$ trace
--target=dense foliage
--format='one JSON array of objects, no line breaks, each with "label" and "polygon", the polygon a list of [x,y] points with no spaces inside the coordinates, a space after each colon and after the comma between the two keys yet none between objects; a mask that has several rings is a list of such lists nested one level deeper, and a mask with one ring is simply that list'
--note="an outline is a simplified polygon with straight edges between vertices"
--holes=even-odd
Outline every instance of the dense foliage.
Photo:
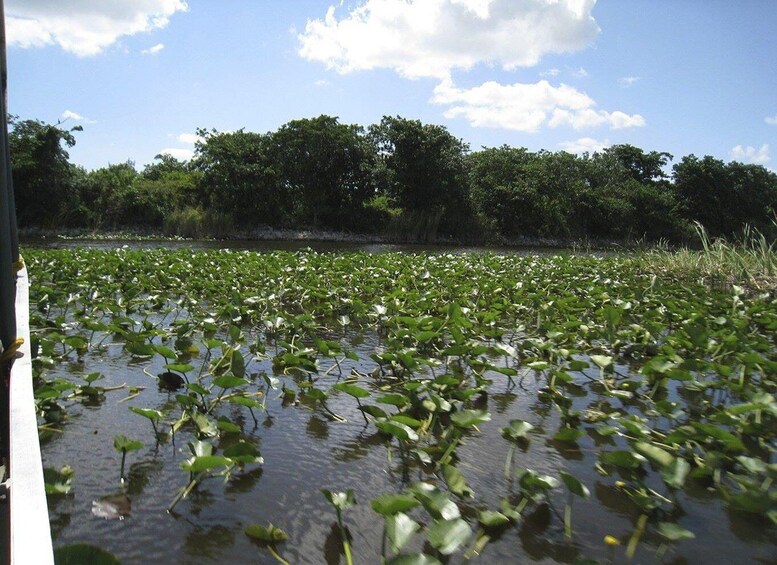
[{"label": "dense foliage", "polygon": [[683,242],[693,234],[693,222],[700,222],[712,237],[736,235],[747,225],[773,237],[777,194],[777,175],[761,166],[686,155],[667,172],[673,157],[666,152],[646,151],[630,145],[617,145],[596,153],[579,156],[564,152],[535,152],[506,146],[471,152],[467,144],[452,136],[445,127],[399,117],[387,117],[369,127],[341,124],[336,117],[325,116],[291,121],[272,133],[200,131],[194,159],[185,163],[163,154],[138,173],[131,161],[87,172],[70,163],[65,148],[75,145],[74,132],[33,120],[13,120],[10,140],[19,219],[21,227],[141,228],[188,236],[201,235],[224,236],[265,226],[300,229],[310,228],[394,235],[416,240],[431,240],[444,236],[467,240],[497,241],[520,237],[584,238]]},{"label": "dense foliage", "polygon": [[[674,562],[700,562],[708,549],[738,547],[740,561],[767,561],[773,555],[777,520],[777,402],[777,306],[773,292],[749,293],[737,286],[712,288],[639,257],[528,257],[499,255],[316,253],[80,249],[24,252],[32,275],[31,320],[36,392],[45,457],[62,441],[88,442],[89,460],[69,460],[73,468],[51,473],[52,507],[69,492],[116,484],[129,452],[152,471],[121,492],[85,505],[72,504],[66,523],[123,516],[134,501],[137,516],[108,549],[126,554],[142,527],[165,532],[165,543],[181,530],[197,539],[222,530],[213,562],[249,560],[221,556],[245,533],[295,562],[320,563],[322,547],[328,562],[352,562],[423,563],[458,562],[481,553],[483,563],[539,560],[660,561],[668,551]],[[293,493],[269,492],[276,483],[248,481],[249,468],[283,469],[277,438],[301,444],[317,425],[341,428],[350,439],[331,454],[321,445],[315,471]],[[294,518],[301,509],[325,524],[331,522],[325,502],[335,507],[334,537],[315,539]],[[156,496],[147,483],[161,483],[175,516],[150,503]],[[98,425],[72,414],[81,408],[104,416]],[[359,481],[360,468],[375,464],[383,471]],[[104,544],[103,529],[93,527],[85,541]],[[97,476],[107,459],[120,473]],[[123,431],[112,440],[104,431],[113,426]],[[263,504],[245,503],[260,492]],[[315,435],[317,444],[326,444],[328,434]]]}]

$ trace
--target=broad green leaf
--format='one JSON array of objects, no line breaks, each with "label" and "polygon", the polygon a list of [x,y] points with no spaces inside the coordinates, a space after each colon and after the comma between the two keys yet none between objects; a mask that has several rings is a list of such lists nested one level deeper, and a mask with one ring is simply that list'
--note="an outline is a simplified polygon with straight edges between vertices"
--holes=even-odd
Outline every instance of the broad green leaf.
[{"label": "broad green leaf", "polygon": [[686,479],[691,469],[690,464],[685,460],[677,456],[670,465],[668,465],[661,470],[661,476],[665,483],[672,488],[679,489],[683,488]]},{"label": "broad green leaf", "polygon": [[465,478],[457,468],[452,465],[441,465],[442,473],[449,490],[456,495],[463,498],[471,498],[475,495],[472,490],[468,485]]},{"label": "broad green leaf", "polygon": [[213,384],[219,388],[228,389],[246,385],[250,383],[247,379],[232,375],[224,375],[214,379]]},{"label": "broad green leaf", "polygon": [[488,510],[479,512],[478,517],[479,523],[485,528],[498,528],[509,523],[510,519],[502,513],[497,511],[489,511]]},{"label": "broad green leaf", "polygon": [[424,482],[418,482],[412,484],[409,489],[417,499],[432,516],[437,519],[451,520],[460,516],[460,512],[458,506],[448,498],[447,494],[436,487]]},{"label": "broad green leaf", "polygon": [[402,494],[381,494],[372,501],[371,505],[373,510],[385,516],[392,515],[401,512],[405,512],[415,507],[419,504],[418,500],[408,495]]},{"label": "broad green leaf", "polygon": [[652,444],[645,442],[636,442],[634,445],[634,450],[643,455],[659,466],[662,467],[666,467],[674,463],[675,458],[672,454],[661,448]]},{"label": "broad green leaf", "polygon": [[565,485],[570,492],[582,498],[588,498],[590,495],[590,491],[582,482],[572,475],[561,470],[559,473]]},{"label": "broad green leaf", "polygon": [[417,441],[419,438],[417,433],[413,429],[406,425],[392,420],[387,420],[385,421],[376,421],[375,424],[378,429],[403,441]]},{"label": "broad green leaf", "polygon": [[613,364],[613,358],[609,356],[599,355],[591,355],[590,358],[600,369],[605,369]]},{"label": "broad green leaf", "polygon": [[278,543],[286,541],[287,535],[282,529],[278,528],[271,523],[268,523],[267,527],[256,524],[250,524],[244,530],[246,535],[252,538],[268,543]]},{"label": "broad green leaf", "polygon": [[196,457],[190,461],[186,461],[180,464],[181,469],[194,473],[209,471],[215,468],[229,465],[231,463],[229,459],[223,456],[208,455]]},{"label": "broad green leaf", "polygon": [[335,384],[332,388],[339,391],[344,392],[349,395],[355,398],[366,398],[370,396],[370,392],[362,387],[349,383],[344,382]]},{"label": "broad green leaf", "polygon": [[645,460],[642,456],[630,451],[620,450],[603,452],[599,455],[603,463],[613,465],[624,468],[633,469],[639,468]]},{"label": "broad green leaf", "polygon": [[554,436],[554,440],[562,442],[573,443],[585,435],[585,432],[582,430],[565,426],[560,429]]},{"label": "broad green leaf", "polygon": [[353,489],[348,489],[344,492],[333,492],[327,489],[321,489],[321,492],[328,501],[337,509],[342,510],[349,508],[357,503],[354,494]]},{"label": "broad green leaf", "polygon": [[114,448],[118,451],[132,451],[137,450],[142,448],[144,444],[142,442],[135,440],[131,440],[123,435],[119,434],[119,435],[114,436]]},{"label": "broad green leaf", "polygon": [[58,565],[121,565],[121,562],[113,555],[107,551],[99,547],[81,542],[58,547],[54,549],[54,562]]},{"label": "broad green leaf", "polygon": [[420,525],[405,514],[401,512],[385,516],[386,533],[391,543],[392,548],[394,552],[400,551],[420,528]]},{"label": "broad green leaf", "polygon": [[140,408],[130,406],[129,410],[148,419],[156,422],[163,418],[163,414],[157,410]]},{"label": "broad green leaf", "polygon": [[487,421],[490,421],[491,417],[487,411],[483,410],[469,410],[469,409],[453,413],[451,416],[451,421],[456,425],[463,428],[472,427]]},{"label": "broad green leaf", "polygon": [[516,419],[510,421],[509,426],[505,427],[501,429],[502,435],[506,438],[514,440],[525,438],[528,432],[534,429],[534,426],[528,422]]},{"label": "broad green leaf", "polygon": [[666,522],[660,522],[657,526],[657,532],[670,541],[679,541],[685,539],[691,539],[695,538],[695,533],[685,529],[674,523]]},{"label": "broad green leaf", "polygon": [[453,553],[463,544],[467,542],[471,535],[471,531],[469,525],[462,519],[456,518],[449,520],[439,520],[429,527],[427,534],[427,539],[432,546],[444,555],[449,555]]}]

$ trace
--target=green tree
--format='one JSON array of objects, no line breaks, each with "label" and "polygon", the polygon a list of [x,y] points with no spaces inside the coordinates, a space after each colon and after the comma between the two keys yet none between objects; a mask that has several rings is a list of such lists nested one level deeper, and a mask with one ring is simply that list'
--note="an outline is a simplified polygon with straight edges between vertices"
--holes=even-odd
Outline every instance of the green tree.
[{"label": "green tree", "polygon": [[36,120],[19,120],[14,117],[10,117],[9,143],[18,222],[20,226],[36,226],[49,228],[71,224],[81,205],[74,183],[78,175],[76,169],[69,161],[69,155],[66,149],[74,146],[76,141],[73,132],[82,130],[81,126],[65,129]]},{"label": "green tree", "polygon": [[273,169],[278,171],[284,197],[294,203],[294,223],[299,226],[311,225],[315,227],[323,226],[333,228],[351,227],[356,226],[365,201],[375,193],[371,183],[371,175],[374,159],[371,146],[365,138],[361,126],[341,124],[336,117],[323,115],[316,118],[291,121],[272,134],[270,138]]},{"label": "green tree", "polygon": [[415,210],[430,210],[443,207],[453,199],[460,198],[465,194],[465,170],[464,157],[468,150],[468,145],[451,135],[444,126],[424,124],[417,120],[385,116],[378,125],[370,126],[369,133],[377,154],[384,168],[381,188],[403,208]]},{"label": "green tree", "polygon": [[271,156],[271,134],[246,133],[243,129],[233,132],[222,132],[200,129],[196,132],[203,139],[195,145],[194,169],[201,173],[199,184],[199,198],[206,209],[227,215],[238,225],[247,226],[262,224],[276,226],[284,224],[288,215],[289,202],[284,199],[280,190],[279,175]]},{"label": "green tree", "polygon": [[777,207],[777,176],[760,165],[748,165],[736,162],[727,163],[709,156],[700,159],[690,154],[674,166],[674,185],[681,202],[681,210],[686,219],[701,222],[711,236],[729,236],[737,234],[747,224],[764,232],[771,229]]},{"label": "green tree", "polygon": [[146,165],[141,173],[144,178],[154,181],[159,180],[164,174],[173,173],[189,173],[193,169],[189,161],[180,160],[168,154],[157,154],[153,162]]},{"label": "green tree", "polygon": [[645,237],[652,240],[667,238],[674,240],[682,238],[685,224],[680,217],[676,195],[663,169],[673,157],[669,153],[653,151],[649,153],[630,145],[616,145],[586,158],[586,185],[576,200],[578,224],[582,233],[597,237],[636,238]]}]

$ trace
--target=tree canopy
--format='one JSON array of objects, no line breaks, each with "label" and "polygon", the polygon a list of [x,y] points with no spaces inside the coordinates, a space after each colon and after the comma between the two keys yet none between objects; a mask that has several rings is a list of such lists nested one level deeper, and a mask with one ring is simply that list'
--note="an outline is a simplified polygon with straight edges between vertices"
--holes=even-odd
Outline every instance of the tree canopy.
[{"label": "tree canopy", "polygon": [[763,167],[691,155],[683,157],[669,169],[673,156],[667,152],[647,151],[629,144],[615,145],[596,153],[579,155],[505,146],[474,151],[442,126],[391,115],[368,127],[341,123],[337,117],[324,115],[288,122],[273,132],[199,130],[194,158],[187,162],[162,154],[139,171],[132,162],[111,165],[89,172],[70,163],[67,150],[75,144],[75,131],[36,120],[11,119],[10,145],[19,225],[49,228],[77,226],[93,229],[137,228],[189,235],[227,235],[264,226],[303,229],[313,228],[391,234],[407,239],[420,240],[449,236],[467,240],[496,241],[521,237],[636,239],[682,241],[693,233],[693,222],[701,222],[714,237],[736,235],[746,224],[774,237],[777,226],[777,175]]}]

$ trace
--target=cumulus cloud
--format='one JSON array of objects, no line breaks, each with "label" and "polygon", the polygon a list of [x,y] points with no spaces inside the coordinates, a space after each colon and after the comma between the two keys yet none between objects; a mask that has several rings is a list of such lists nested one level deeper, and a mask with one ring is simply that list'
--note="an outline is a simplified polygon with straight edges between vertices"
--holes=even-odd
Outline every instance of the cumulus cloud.
[{"label": "cumulus cloud", "polygon": [[435,88],[432,100],[433,104],[452,106],[443,114],[448,118],[465,117],[473,127],[501,128],[526,132],[537,132],[542,126],[557,127],[567,125],[577,130],[607,125],[612,129],[645,126],[645,119],[639,114],[629,115],[620,111],[611,112],[595,109],[596,103],[586,94],[563,83],[557,87],[544,80],[530,84],[519,83],[506,85],[491,81],[469,89],[457,88],[450,79],[445,79]]},{"label": "cumulus cloud", "polygon": [[194,155],[194,151],[192,149],[176,148],[165,148],[158,153],[162,154],[166,154],[171,156],[179,160],[183,160],[187,161],[192,159]]},{"label": "cumulus cloud", "polygon": [[382,68],[391,69],[408,78],[430,77],[444,80],[455,69],[469,69],[480,63],[500,65],[507,70],[536,65],[544,54],[579,51],[589,45],[598,34],[599,28],[591,13],[596,0],[403,0],[368,0],[339,17],[335,6],[330,7],[323,19],[308,20],[304,32],[297,36],[300,43],[299,54],[307,60],[318,61],[341,73]]},{"label": "cumulus cloud", "polygon": [[555,77],[559,75],[561,71],[557,68],[552,68],[542,72],[541,71],[540,76],[545,77]]},{"label": "cumulus cloud", "polygon": [[187,11],[187,3],[183,0],[76,0],[69,2],[53,0],[7,0],[6,5],[6,17],[7,37],[9,45],[27,48],[55,45],[78,56],[90,56],[98,54],[122,37],[163,28],[168,24],[170,16],[179,11]]},{"label": "cumulus cloud", "polygon": [[600,152],[611,145],[610,141],[607,139],[601,141],[590,137],[585,137],[572,141],[567,141],[557,144],[561,149],[567,152],[576,154]]},{"label": "cumulus cloud", "polygon": [[628,88],[632,86],[639,81],[641,77],[635,76],[625,76],[627,77],[622,77],[618,79],[618,83],[621,88]]},{"label": "cumulus cloud", "polygon": [[730,156],[732,160],[747,163],[764,165],[771,160],[769,144],[763,144],[760,148],[756,149],[755,147],[738,145],[733,148],[730,152]]},{"label": "cumulus cloud", "polygon": [[198,141],[202,140],[202,138],[195,134],[191,133],[181,133],[176,138],[179,142],[187,144],[194,145]]},{"label": "cumulus cloud", "polygon": [[765,118],[765,122],[770,125],[777,125],[777,114],[774,116],[768,116]]},{"label": "cumulus cloud", "polygon": [[159,43],[147,49],[142,50],[140,54],[147,55],[153,55],[158,53],[162,50],[163,50],[165,46],[163,43]]}]

